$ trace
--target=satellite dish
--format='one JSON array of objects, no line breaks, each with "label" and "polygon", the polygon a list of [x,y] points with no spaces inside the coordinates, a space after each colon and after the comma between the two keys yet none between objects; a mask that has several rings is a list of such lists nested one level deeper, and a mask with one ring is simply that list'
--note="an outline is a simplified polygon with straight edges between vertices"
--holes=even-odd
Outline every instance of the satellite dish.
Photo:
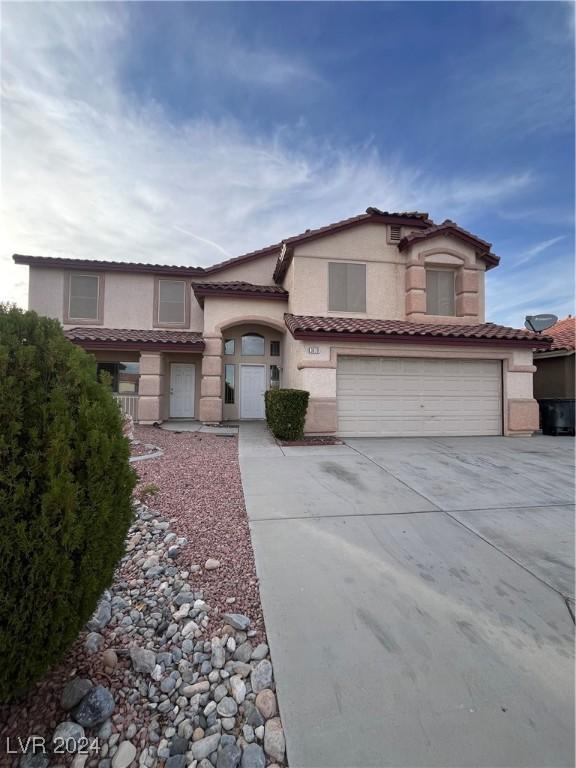
[{"label": "satellite dish", "polygon": [[548,329],[558,321],[558,317],[553,314],[540,314],[536,315],[528,315],[525,319],[525,327],[529,330],[538,333]]}]

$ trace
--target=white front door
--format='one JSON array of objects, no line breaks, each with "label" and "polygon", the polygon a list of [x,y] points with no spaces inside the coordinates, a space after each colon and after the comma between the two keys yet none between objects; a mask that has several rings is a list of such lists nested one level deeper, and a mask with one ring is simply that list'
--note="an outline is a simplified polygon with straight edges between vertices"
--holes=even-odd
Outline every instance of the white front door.
[{"label": "white front door", "polygon": [[195,364],[181,364],[171,363],[170,384],[170,417],[177,418],[194,418],[195,387]]},{"label": "white front door", "polygon": [[266,388],[266,367],[263,365],[241,365],[240,386],[240,418],[245,419],[263,419],[265,415],[264,393]]}]

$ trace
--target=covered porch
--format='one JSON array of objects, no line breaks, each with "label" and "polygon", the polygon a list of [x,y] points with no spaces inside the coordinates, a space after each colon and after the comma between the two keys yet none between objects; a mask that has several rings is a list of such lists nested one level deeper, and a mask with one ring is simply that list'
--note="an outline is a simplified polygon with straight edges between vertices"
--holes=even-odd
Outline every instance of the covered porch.
[{"label": "covered porch", "polygon": [[105,371],[110,377],[113,394],[123,413],[130,415],[137,424],[156,424],[171,419],[193,420],[199,417],[200,381],[204,343],[200,333],[192,332],[157,330],[150,331],[84,328],[76,328],[66,331],[66,337],[93,354],[97,362],[98,372]]}]

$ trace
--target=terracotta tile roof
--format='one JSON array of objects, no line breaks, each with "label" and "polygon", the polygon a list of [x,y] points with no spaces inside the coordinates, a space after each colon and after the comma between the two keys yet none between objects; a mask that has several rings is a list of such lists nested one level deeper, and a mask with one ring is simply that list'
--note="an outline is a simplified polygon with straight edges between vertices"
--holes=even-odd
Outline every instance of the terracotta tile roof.
[{"label": "terracotta tile roof", "polygon": [[409,234],[400,241],[399,246],[401,250],[408,247],[414,242],[445,232],[465,240],[480,249],[480,255],[488,264],[489,268],[499,264],[499,257],[490,252],[491,244],[481,239],[449,220],[436,226],[427,213],[415,211],[409,212],[395,212],[383,211],[375,207],[368,207],[365,213],[335,222],[316,229],[311,229],[260,249],[237,256],[207,267],[185,266],[123,261],[107,261],[13,254],[13,259],[16,264],[34,266],[101,271],[132,271],[159,274],[167,274],[180,277],[201,277],[221,272],[232,266],[258,259],[265,256],[277,255],[277,262],[274,274],[274,280],[280,283],[292,259],[292,248],[295,244],[315,239],[368,222],[383,224],[397,224],[417,228],[422,231]]},{"label": "terracotta tile roof", "polygon": [[410,224],[417,226],[428,226],[434,223],[429,219],[427,213],[413,212],[385,212],[373,207],[368,207],[365,213],[329,224],[319,228],[306,230],[305,232],[283,239],[282,244],[290,244],[311,239],[315,239],[329,233],[350,227],[359,223],[378,220],[384,223],[393,223]]},{"label": "terracotta tile roof", "polygon": [[273,254],[279,255],[283,244],[281,243],[272,244],[262,248],[238,256],[232,257],[226,260],[202,269],[205,275],[221,271],[238,263],[242,263],[256,259],[265,256]]},{"label": "terracotta tile roof", "polygon": [[557,322],[556,324],[545,331],[545,335],[552,338],[552,345],[539,347],[535,348],[540,351],[550,351],[559,350],[574,351],[576,348],[576,318],[570,315],[564,319]]},{"label": "terracotta tile roof", "polygon": [[254,260],[267,255],[280,254],[281,242],[270,246],[240,255],[207,267],[202,267],[179,265],[153,264],[140,262],[99,260],[13,254],[13,261],[17,264],[33,266],[102,271],[141,272],[159,274],[167,274],[182,277],[198,277],[220,272],[237,263],[242,263]]},{"label": "terracotta tile roof", "polygon": [[447,234],[458,237],[480,248],[481,251],[479,255],[487,261],[489,266],[496,266],[500,261],[499,257],[491,252],[492,244],[480,238],[467,230],[464,229],[449,219],[438,225],[432,225],[420,231],[411,233],[402,238],[399,244],[399,250],[403,251],[415,242],[425,240],[438,234]]},{"label": "terracotta tile roof", "polygon": [[152,264],[139,262],[98,260],[13,254],[14,263],[32,266],[74,269],[80,269],[88,271],[105,271],[144,272],[160,274],[171,274],[184,277],[205,275],[205,269],[198,267],[180,266],[161,264]]},{"label": "terracotta tile roof", "polygon": [[231,282],[199,282],[192,285],[195,295],[202,305],[202,299],[208,296],[229,296],[239,298],[258,298],[287,301],[289,295],[287,291],[280,286],[276,285],[258,285],[241,281],[233,281]]},{"label": "terracotta tile roof", "polygon": [[125,349],[158,348],[197,351],[203,351],[204,343],[201,333],[197,332],[157,329],[150,330],[128,329],[116,329],[89,327],[76,327],[65,331],[65,336],[72,341],[86,348],[96,348],[100,347]]},{"label": "terracotta tile roof", "polygon": [[532,346],[537,335],[527,330],[511,328],[490,323],[471,325],[456,325],[428,323],[420,323],[392,320],[375,320],[358,318],[308,316],[297,316],[285,313],[285,322],[292,335],[296,338],[314,337],[319,339],[323,336],[351,338],[368,341],[376,339],[382,341],[417,341],[434,339],[436,342],[451,341],[515,343]]}]

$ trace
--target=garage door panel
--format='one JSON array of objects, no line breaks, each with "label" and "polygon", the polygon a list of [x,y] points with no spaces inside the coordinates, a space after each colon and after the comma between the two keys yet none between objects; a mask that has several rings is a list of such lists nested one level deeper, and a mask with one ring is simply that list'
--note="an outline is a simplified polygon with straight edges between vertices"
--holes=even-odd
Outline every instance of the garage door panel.
[{"label": "garage door panel", "polygon": [[501,434],[501,363],[497,361],[368,357],[344,357],[339,359],[337,376],[339,431],[343,436],[407,436],[496,435]]}]

